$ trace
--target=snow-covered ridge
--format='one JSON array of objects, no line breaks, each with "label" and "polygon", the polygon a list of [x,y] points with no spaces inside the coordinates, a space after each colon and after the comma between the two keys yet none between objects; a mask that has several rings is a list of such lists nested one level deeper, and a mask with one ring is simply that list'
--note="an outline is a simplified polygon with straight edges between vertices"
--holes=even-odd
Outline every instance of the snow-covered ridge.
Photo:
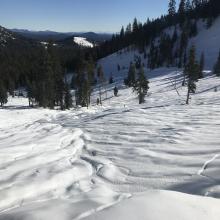
[{"label": "snow-covered ridge", "polygon": [[73,40],[76,44],[80,45],[80,46],[93,48],[95,46],[85,38],[81,37],[74,37]]}]

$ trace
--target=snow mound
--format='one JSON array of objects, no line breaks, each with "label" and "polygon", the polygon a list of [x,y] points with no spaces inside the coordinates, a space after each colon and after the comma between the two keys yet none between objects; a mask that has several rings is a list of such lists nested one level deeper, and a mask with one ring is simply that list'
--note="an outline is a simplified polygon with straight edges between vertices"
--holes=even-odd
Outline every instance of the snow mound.
[{"label": "snow mound", "polygon": [[79,45],[84,47],[88,47],[92,48],[95,46],[85,38],[81,37],[74,37],[74,42]]}]

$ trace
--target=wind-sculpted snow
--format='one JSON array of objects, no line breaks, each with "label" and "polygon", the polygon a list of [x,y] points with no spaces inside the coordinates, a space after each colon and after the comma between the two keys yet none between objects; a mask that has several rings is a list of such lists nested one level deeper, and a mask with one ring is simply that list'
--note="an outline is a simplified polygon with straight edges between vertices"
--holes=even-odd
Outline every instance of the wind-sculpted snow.
[{"label": "wind-sculpted snow", "polygon": [[[119,90],[119,97],[114,97],[104,100],[103,107],[92,106],[88,109],[74,109],[66,112],[38,109],[29,109],[17,103],[27,103],[26,99],[17,98],[10,100],[8,107],[0,110],[0,220],[47,219],[63,220],[74,219],[135,219],[133,214],[137,212],[136,219],[156,220],[163,219],[219,219],[220,177],[220,79],[212,76],[208,76],[198,82],[197,94],[193,95],[189,106],[185,105],[186,88],[181,87],[181,72],[167,69],[161,69],[149,73],[151,83],[148,97],[145,104],[139,105],[135,94],[128,88]],[[174,88],[178,90],[179,96]],[[215,198],[204,198],[206,196]],[[183,193],[170,192],[178,191]],[[93,98],[95,100],[96,92]]]}]

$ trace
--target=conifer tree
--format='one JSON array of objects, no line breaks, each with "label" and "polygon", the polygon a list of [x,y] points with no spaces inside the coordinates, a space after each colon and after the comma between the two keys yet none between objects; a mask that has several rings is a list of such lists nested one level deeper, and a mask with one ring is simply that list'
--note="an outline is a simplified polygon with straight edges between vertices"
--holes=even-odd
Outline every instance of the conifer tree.
[{"label": "conifer tree", "polygon": [[219,54],[218,59],[214,67],[214,73],[216,76],[220,76],[220,51]]},{"label": "conifer tree", "polygon": [[188,43],[188,33],[186,29],[187,28],[184,28],[181,35],[180,42],[179,58],[179,63],[178,65],[180,69],[182,66],[182,60],[184,53],[186,50]]},{"label": "conifer tree", "polygon": [[201,1],[202,0],[192,0],[192,7],[195,8],[196,8],[200,5]]},{"label": "conifer tree", "polygon": [[104,84],[105,79],[103,70],[101,65],[100,65],[97,70],[97,74],[99,85],[99,104],[103,105],[102,104],[102,88]]},{"label": "conifer tree", "polygon": [[123,39],[125,35],[124,27],[122,26],[120,33],[120,38]]},{"label": "conifer tree", "polygon": [[45,70],[44,68],[45,74],[45,80],[43,83],[43,91],[41,91],[45,97],[43,105],[43,107],[48,107],[52,109],[54,108],[55,104],[55,86],[54,77],[53,64],[52,57],[50,53],[49,49],[48,47],[48,51],[46,55],[45,66]]},{"label": "conifer tree", "polygon": [[176,0],[170,0],[169,3],[168,9],[168,13],[172,18],[176,13]]},{"label": "conifer tree", "polygon": [[72,96],[70,92],[69,85],[67,84],[65,84],[64,95],[64,109],[70,109],[72,106]]},{"label": "conifer tree", "polygon": [[178,11],[179,17],[180,27],[183,27],[183,25],[185,21],[185,12],[186,8],[185,7],[186,5],[185,0],[180,0],[179,8]]},{"label": "conifer tree", "polygon": [[118,89],[115,85],[114,90],[114,96],[116,96],[117,98],[118,93]]},{"label": "conifer tree", "polygon": [[144,103],[145,99],[145,95],[146,96],[149,89],[149,82],[145,76],[144,69],[145,68],[141,67],[138,73],[138,75],[134,85],[133,86],[133,90],[137,92],[139,101],[139,105],[140,104]]},{"label": "conifer tree", "polygon": [[185,8],[186,12],[190,12],[192,9],[192,5],[190,0],[186,0]]},{"label": "conifer tree", "polygon": [[172,38],[172,43],[174,44],[177,40],[178,39],[177,28],[175,27]]},{"label": "conifer tree", "polygon": [[1,107],[8,102],[8,98],[7,91],[4,85],[4,84],[0,78],[0,103]]},{"label": "conifer tree", "polygon": [[132,29],[132,30],[134,33],[138,31],[138,22],[136,17],[133,22]]},{"label": "conifer tree", "polygon": [[213,17],[211,16],[207,18],[206,26],[208,30],[212,25],[213,23]]},{"label": "conifer tree", "polygon": [[29,82],[27,82],[27,95],[29,103],[29,107],[32,106],[33,106],[34,102],[34,96],[35,98],[34,91],[34,85]]},{"label": "conifer tree", "polygon": [[190,50],[189,56],[188,63],[186,66],[184,71],[185,71],[187,79],[187,88],[188,86],[187,95],[186,104],[189,104],[190,94],[195,93],[196,89],[196,81],[198,80],[199,72],[200,68],[198,63],[195,58],[195,46],[192,46]]},{"label": "conifer tree", "polygon": [[135,84],[136,80],[136,72],[135,65],[132,63],[130,63],[129,71],[128,72],[128,76],[126,80],[125,78],[125,84],[130,87],[131,87]]},{"label": "conifer tree", "polygon": [[197,21],[196,20],[192,23],[190,23],[190,36],[193,37],[197,35],[198,34]]},{"label": "conifer tree", "polygon": [[204,53],[202,53],[200,59],[199,68],[200,66],[199,71],[199,79],[203,78],[204,77],[203,73],[205,62],[205,58]]},{"label": "conifer tree", "polygon": [[126,28],[125,33],[127,35],[131,34],[132,30],[131,23],[129,23]]}]

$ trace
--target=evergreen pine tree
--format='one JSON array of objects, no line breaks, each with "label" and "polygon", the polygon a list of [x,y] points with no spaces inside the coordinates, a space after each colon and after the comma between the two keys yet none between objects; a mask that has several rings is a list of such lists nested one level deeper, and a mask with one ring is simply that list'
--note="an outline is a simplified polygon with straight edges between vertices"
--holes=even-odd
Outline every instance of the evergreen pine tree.
[{"label": "evergreen pine tree", "polygon": [[188,63],[185,68],[184,72],[186,73],[187,81],[187,85],[188,89],[187,94],[186,104],[189,104],[190,95],[191,93],[195,93],[196,89],[196,81],[198,80],[199,72],[200,67],[195,58],[195,46],[192,46],[190,50],[189,59],[188,58]]},{"label": "evergreen pine tree", "polygon": [[115,85],[114,90],[114,96],[117,96],[118,94],[118,89]]},{"label": "evergreen pine tree", "polygon": [[131,87],[135,84],[136,80],[136,72],[135,65],[132,63],[130,63],[129,71],[128,72],[128,76],[126,80],[125,78],[125,84],[130,87]]},{"label": "evergreen pine tree", "polygon": [[198,34],[197,21],[195,20],[194,22],[190,24],[190,36],[193,37],[197,35]]},{"label": "evergreen pine tree", "polygon": [[29,103],[29,107],[33,106],[34,102],[34,96],[35,98],[34,93],[34,85],[29,82],[27,84],[27,95]]},{"label": "evergreen pine tree", "polygon": [[186,50],[188,43],[188,33],[186,29],[187,28],[184,28],[181,35],[180,42],[179,58],[179,62],[178,67],[181,68],[182,66],[182,60],[184,53]]},{"label": "evergreen pine tree", "polygon": [[168,11],[169,19],[172,24],[174,23],[174,17],[176,13],[176,0],[170,0],[169,3],[168,7]]},{"label": "evergreen pine tree", "polygon": [[134,33],[138,31],[138,22],[136,17],[133,22],[132,29],[132,30]]},{"label": "evergreen pine tree", "polygon": [[72,96],[70,92],[70,90],[68,84],[65,84],[64,95],[64,109],[70,109],[72,106]]},{"label": "evergreen pine tree", "polygon": [[123,39],[125,35],[124,27],[122,26],[120,33],[120,38]]},{"label": "evergreen pine tree", "polygon": [[109,84],[113,84],[114,82],[112,74],[109,79]]},{"label": "evergreen pine tree", "polygon": [[204,77],[203,73],[205,62],[205,58],[204,53],[202,53],[200,59],[199,68],[200,66],[199,71],[199,79],[203,78]]},{"label": "evergreen pine tree", "polygon": [[180,0],[180,2],[178,12],[179,17],[180,27],[183,27],[184,21],[185,23],[185,17],[186,19],[185,15],[185,12],[186,8],[185,7],[186,5],[185,0]]},{"label": "evergreen pine tree", "polygon": [[177,28],[175,27],[172,38],[172,43],[174,44],[177,40],[178,39]]},{"label": "evergreen pine tree", "polygon": [[192,9],[192,5],[190,0],[186,0],[185,8],[186,12],[190,12]]},{"label": "evergreen pine tree", "polygon": [[7,91],[4,85],[4,84],[0,78],[0,103],[1,107],[8,102],[8,98]]},{"label": "evergreen pine tree", "polygon": [[104,73],[101,65],[100,65],[97,70],[97,74],[99,85],[99,104],[103,105],[102,104],[102,88],[104,84],[105,78],[104,77]]},{"label": "evergreen pine tree", "polygon": [[173,17],[176,13],[176,1],[174,0],[170,0],[169,3],[168,10],[168,14]]},{"label": "evergreen pine tree", "polygon": [[145,95],[146,96],[149,89],[149,82],[145,76],[144,69],[145,68],[141,67],[138,73],[138,75],[134,85],[133,86],[134,91],[136,91],[138,95],[139,103],[140,104],[144,103],[145,99]]},{"label": "evergreen pine tree", "polygon": [[214,67],[214,71],[213,71],[216,76],[220,76],[220,51],[219,54],[218,59]]},{"label": "evergreen pine tree", "polygon": [[212,26],[213,22],[213,18],[214,17],[210,16],[207,18],[206,25],[207,29],[208,29]]}]

